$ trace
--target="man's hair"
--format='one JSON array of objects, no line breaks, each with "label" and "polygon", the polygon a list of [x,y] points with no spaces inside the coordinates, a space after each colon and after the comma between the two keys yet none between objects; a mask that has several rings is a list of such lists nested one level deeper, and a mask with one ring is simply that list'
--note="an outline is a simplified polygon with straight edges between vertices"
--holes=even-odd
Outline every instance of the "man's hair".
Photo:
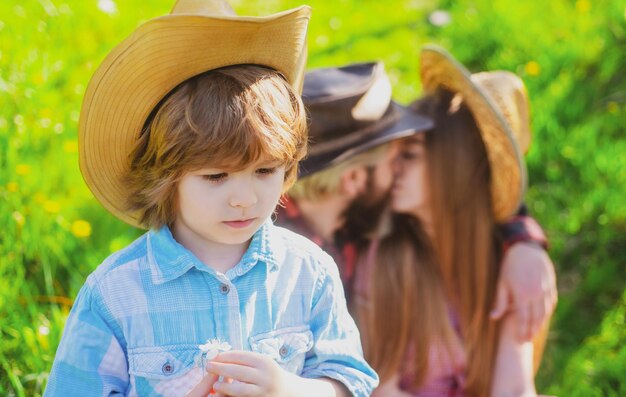
[{"label": "man's hair", "polygon": [[177,214],[176,192],[178,183],[185,173],[209,166],[227,171],[236,171],[265,158],[278,161],[285,166],[284,192],[292,185],[297,175],[297,164],[306,153],[307,131],[306,114],[299,95],[295,93],[282,75],[277,71],[254,65],[239,65],[212,70],[186,80],[169,93],[153,111],[129,156],[129,166],[125,178],[128,186],[127,209],[136,213],[142,225],[151,228],[157,228],[174,221]]},{"label": "man's hair", "polygon": [[335,165],[297,180],[289,191],[289,196],[296,200],[314,200],[322,198],[327,195],[336,193],[338,191],[342,174],[347,170],[353,167],[368,167],[375,166],[385,155],[389,147],[389,143],[375,147],[359,154]]}]

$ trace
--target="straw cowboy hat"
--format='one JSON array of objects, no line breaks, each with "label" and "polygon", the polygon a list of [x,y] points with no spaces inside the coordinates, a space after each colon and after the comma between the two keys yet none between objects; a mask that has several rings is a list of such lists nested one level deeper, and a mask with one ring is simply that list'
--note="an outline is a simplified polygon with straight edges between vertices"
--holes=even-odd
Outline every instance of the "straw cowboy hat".
[{"label": "straw cowboy hat", "polygon": [[121,178],[128,166],[128,155],[153,108],[174,88],[185,80],[209,70],[237,64],[255,64],[272,68],[282,73],[297,92],[301,92],[306,56],[306,33],[311,9],[306,6],[264,17],[238,17],[227,2],[222,0],[179,0],[169,15],[150,20],[142,25],[108,54],[89,82],[83,102],[79,124],[79,138],[80,168],[84,179],[91,191],[107,210],[130,225],[141,227],[136,217],[125,210],[125,188]]},{"label": "straw cowboy hat", "polygon": [[344,161],[373,147],[432,128],[433,124],[432,120],[414,113],[391,99],[391,84],[381,62],[351,64],[341,67],[322,68],[313,70],[307,73],[304,80],[303,100],[310,119],[308,156],[300,163],[299,176],[304,177]]},{"label": "straw cowboy hat", "polygon": [[515,214],[520,205],[527,186],[526,167],[522,156],[528,149],[531,137],[528,100],[525,86],[519,77],[509,71],[495,71],[472,74],[462,65],[443,49],[435,46],[425,46],[421,53],[421,80],[426,93],[432,92],[441,87],[460,95],[472,113],[480,131],[486,150],[491,170],[491,193],[495,220],[502,221]]}]

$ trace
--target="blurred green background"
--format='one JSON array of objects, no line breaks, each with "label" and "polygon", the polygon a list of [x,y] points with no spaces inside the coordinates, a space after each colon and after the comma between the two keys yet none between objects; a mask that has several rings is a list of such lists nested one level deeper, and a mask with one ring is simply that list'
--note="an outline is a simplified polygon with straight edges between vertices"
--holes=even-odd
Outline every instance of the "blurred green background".
[{"label": "blurred green background", "polygon": [[[560,299],[543,364],[537,379],[539,391],[560,396],[626,396],[626,138],[626,6],[623,0],[530,0],[518,3],[507,0],[428,1],[408,0],[311,0],[313,15],[309,32],[309,67],[338,65],[354,61],[380,59],[386,62],[398,101],[405,103],[419,95],[418,48],[430,41],[447,48],[473,71],[502,68],[519,74],[526,82],[531,100],[534,139],[527,157],[531,185],[526,200],[531,211],[547,231],[551,242],[550,253],[558,269]],[[143,21],[170,11],[172,0],[3,0],[0,4],[0,219],[0,396],[40,396],[72,301],[86,277],[105,256],[131,242],[139,233],[109,215],[90,194],[79,173],[77,157],[77,125],[82,96],[90,76],[108,51]],[[233,1],[239,14],[264,15],[302,4],[296,0]]]}]

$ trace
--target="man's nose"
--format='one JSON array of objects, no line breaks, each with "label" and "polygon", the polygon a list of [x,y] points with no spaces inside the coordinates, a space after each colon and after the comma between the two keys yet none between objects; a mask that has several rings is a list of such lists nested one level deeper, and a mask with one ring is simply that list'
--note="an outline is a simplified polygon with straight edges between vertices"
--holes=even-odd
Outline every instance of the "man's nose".
[{"label": "man's nose", "polygon": [[394,158],[391,165],[393,174],[394,176],[395,177],[401,174],[402,169],[401,158],[400,154],[397,154]]}]

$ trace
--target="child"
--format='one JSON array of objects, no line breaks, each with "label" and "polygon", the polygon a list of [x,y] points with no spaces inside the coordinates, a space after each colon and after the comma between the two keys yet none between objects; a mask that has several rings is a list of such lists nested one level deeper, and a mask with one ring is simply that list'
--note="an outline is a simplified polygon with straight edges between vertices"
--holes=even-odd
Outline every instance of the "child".
[{"label": "child", "polygon": [[83,105],[80,127],[81,172],[90,188],[107,209],[126,223],[151,229],[131,245],[107,258],[88,278],[73,306],[49,379],[45,396],[129,395],[156,396],[207,395],[211,390],[227,396],[369,396],[378,378],[362,357],[358,331],[347,310],[335,262],[311,242],[269,221],[281,194],[294,182],[298,162],[306,151],[306,117],[298,92],[301,85],[309,9],[304,7],[266,18],[236,18],[225,3],[180,0],[171,15],[147,22],[107,57],[90,82]]}]

